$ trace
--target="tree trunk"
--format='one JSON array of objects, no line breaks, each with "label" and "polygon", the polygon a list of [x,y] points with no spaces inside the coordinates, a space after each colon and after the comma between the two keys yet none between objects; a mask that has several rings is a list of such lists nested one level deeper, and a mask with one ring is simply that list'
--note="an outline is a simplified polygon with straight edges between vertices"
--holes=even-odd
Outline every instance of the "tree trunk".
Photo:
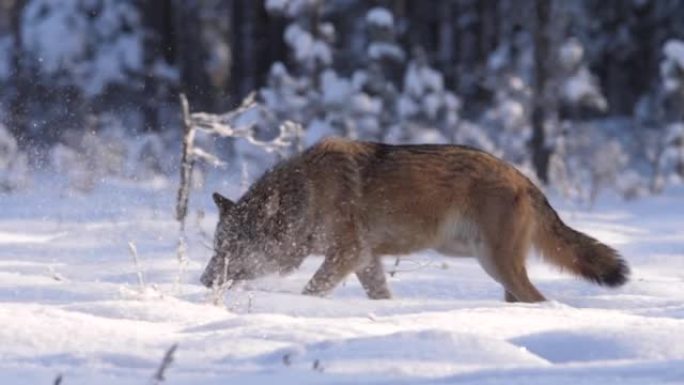
[{"label": "tree trunk", "polygon": [[170,35],[168,30],[171,26],[171,4],[170,0],[162,0],[160,1],[150,1],[142,3],[142,9],[144,29],[143,48],[143,65],[144,69],[143,80],[143,103],[142,107],[143,113],[145,131],[152,132],[160,131],[159,110],[161,99],[159,81],[154,71],[155,65],[159,59],[165,58],[164,49],[169,46],[165,45],[164,37]]},{"label": "tree trunk", "polygon": [[548,168],[551,151],[546,145],[545,130],[545,124],[547,116],[547,96],[546,87],[549,77],[549,69],[548,62],[550,53],[549,28],[551,0],[535,0],[536,27],[534,34],[534,69],[535,73],[534,96],[534,102],[532,116],[533,133],[530,144],[532,151],[532,159],[535,170],[538,177],[544,184],[548,184]]},{"label": "tree trunk", "polygon": [[28,131],[28,110],[29,96],[27,80],[25,56],[22,29],[22,14],[27,1],[24,0],[16,0],[13,5],[10,11],[10,30],[12,37],[11,60],[10,58],[12,78],[10,83],[13,90],[13,96],[10,101],[9,112],[9,129],[17,141],[20,147],[23,148],[30,142],[30,134]]},{"label": "tree trunk", "polygon": [[243,1],[235,1],[232,13],[234,29],[234,39],[233,50],[237,53],[233,65],[233,72],[232,76],[235,81],[233,85],[233,101],[235,102],[240,100],[250,92],[257,88],[257,80],[259,75],[255,63],[259,62],[256,55],[255,38],[255,18],[257,10],[254,7],[262,6],[261,2]]},{"label": "tree trunk", "polygon": [[454,77],[454,66],[452,64],[455,58],[454,51],[454,25],[453,21],[454,15],[453,11],[454,5],[452,2],[440,2],[439,7],[439,17],[437,56],[440,67],[446,69],[447,78],[450,80]]},{"label": "tree trunk", "polygon": [[175,0],[173,4],[175,25],[178,32],[176,37],[178,65],[180,73],[180,84],[181,90],[196,109],[208,112],[215,112],[215,101],[213,89],[205,69],[205,64],[207,57],[206,46],[202,40],[201,3],[191,1]]},{"label": "tree trunk", "polygon": [[478,65],[483,67],[486,65],[489,55],[498,45],[498,33],[499,25],[498,14],[499,0],[481,0],[477,2],[480,25],[479,23],[480,33],[480,37],[478,55]]},{"label": "tree trunk", "polygon": [[[320,40],[321,38],[320,27],[321,19],[322,1],[315,1],[311,6],[312,8],[309,15],[309,24],[310,32],[315,40]],[[315,60],[313,64],[312,72],[309,74],[314,88],[317,89],[320,87],[320,75],[323,70],[322,64]]]}]

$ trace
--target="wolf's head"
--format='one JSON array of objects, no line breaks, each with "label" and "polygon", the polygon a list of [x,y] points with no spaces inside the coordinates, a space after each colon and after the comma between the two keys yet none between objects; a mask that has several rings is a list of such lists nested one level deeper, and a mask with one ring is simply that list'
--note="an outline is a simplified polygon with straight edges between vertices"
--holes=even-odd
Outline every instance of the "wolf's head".
[{"label": "wolf's head", "polygon": [[219,286],[229,281],[253,279],[277,270],[273,246],[274,237],[269,232],[268,225],[277,209],[278,199],[277,194],[272,194],[257,201],[240,202],[236,203],[217,193],[213,193],[213,199],[219,210],[219,219],[215,232],[213,249],[214,253],[200,279],[206,287]]}]

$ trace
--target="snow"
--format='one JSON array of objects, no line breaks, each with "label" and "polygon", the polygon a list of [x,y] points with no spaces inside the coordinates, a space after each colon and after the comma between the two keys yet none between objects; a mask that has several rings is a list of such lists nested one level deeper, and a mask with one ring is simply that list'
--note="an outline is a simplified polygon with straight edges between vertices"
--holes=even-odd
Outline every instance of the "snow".
[{"label": "snow", "polygon": [[584,103],[601,111],[607,110],[607,103],[605,99],[602,95],[598,86],[596,78],[592,75],[586,67],[582,67],[573,75],[568,77],[562,86],[561,91],[561,96],[567,101],[574,104]]},{"label": "snow", "polygon": [[366,16],[366,22],[371,25],[383,28],[391,29],[394,28],[394,20],[393,16],[387,9],[380,7],[375,7],[368,12]]},{"label": "snow", "polygon": [[397,61],[403,61],[405,57],[404,51],[397,45],[392,43],[382,42],[374,42],[369,45],[368,50],[368,57],[374,60],[379,60],[385,58],[390,58]]},{"label": "snow", "polygon": [[265,4],[265,8],[272,13],[281,13],[286,15],[292,17],[299,15],[304,12],[311,7],[314,6],[317,0],[267,0]]},{"label": "snow", "polygon": [[684,69],[684,42],[679,40],[671,39],[666,42],[664,46],[663,51],[667,59],[671,60],[677,63],[680,68]]},{"label": "snow", "polygon": [[660,72],[663,79],[663,85],[666,91],[670,93],[676,92],[681,86],[681,74],[684,70],[684,41],[674,39],[670,39],[664,44],[663,51],[665,57],[661,64]]},{"label": "snow", "polygon": [[325,105],[341,105],[347,102],[352,93],[352,86],[350,81],[344,78],[339,77],[333,70],[325,70],[321,75],[321,80],[322,100]]},{"label": "snow", "polygon": [[[85,36],[77,32],[84,27],[82,24],[83,20],[73,16],[77,6],[76,2],[60,1],[53,7],[47,4],[48,14],[44,16],[43,4],[39,1],[29,3],[23,16],[27,21],[23,32],[28,49],[35,52],[41,52],[39,60],[43,69],[50,73],[57,72],[60,68],[72,66],[75,57],[81,55],[85,42]],[[54,43],[59,40],[59,44]]]},{"label": "snow", "polygon": [[288,0],[267,0],[265,6],[268,11],[271,12],[279,11],[280,12],[284,11],[288,3]]},{"label": "snow", "polygon": [[575,38],[570,38],[565,42],[563,43],[559,49],[559,55],[560,63],[566,68],[570,69],[578,66],[581,62],[584,56],[584,48],[580,42]]},{"label": "snow", "polygon": [[429,92],[441,92],[444,88],[442,75],[437,71],[427,66],[410,63],[405,75],[404,84],[405,91],[410,95],[416,97],[420,97]]},{"label": "snow", "polygon": [[350,101],[350,103],[354,111],[373,115],[373,114],[377,115],[382,112],[382,102],[376,98],[371,97],[364,93],[355,93]]},{"label": "snow", "polygon": [[317,142],[326,137],[335,135],[335,133],[330,125],[326,122],[319,119],[314,119],[308,126],[304,133],[304,141],[307,146],[312,145]]},{"label": "snow", "polygon": [[331,63],[332,59],[332,53],[329,46],[322,41],[313,37],[310,32],[304,29],[296,23],[293,23],[288,25],[285,31],[284,36],[285,41],[293,50],[297,61],[305,63],[318,61],[326,65]]},{"label": "snow", "polygon": [[11,244],[19,244],[42,243],[47,243],[51,241],[60,236],[59,234],[35,235],[22,233],[6,232],[0,232],[0,245]]},{"label": "snow", "polygon": [[400,96],[397,104],[397,108],[399,112],[399,117],[409,117],[414,115],[418,113],[419,107],[412,98],[405,96]]},{"label": "snow", "polygon": [[[368,301],[355,278],[350,278],[328,298],[312,298],[298,294],[322,259],[310,257],[298,272],[286,277],[267,277],[241,286],[226,293],[225,306],[212,306],[208,291],[199,285],[198,277],[211,252],[206,246],[217,217],[208,192],[218,190],[234,199],[241,189],[239,181],[230,179],[193,193],[188,226],[190,261],[181,287],[174,286],[177,270],[175,252],[177,225],[172,219],[175,190],[170,187],[143,187],[106,180],[87,194],[70,194],[66,184],[49,175],[40,175],[34,189],[0,198],[0,381],[3,385],[50,383],[61,373],[65,384],[121,384],[149,382],[168,347],[178,343],[175,359],[165,375],[169,384],[303,384],[324,383],[423,384],[436,382],[454,384],[644,384],[681,383],[684,377],[684,219],[680,208],[684,202],[684,187],[672,188],[662,195],[631,202],[616,201],[603,195],[592,212],[552,199],[568,223],[616,247],[632,265],[632,282],[618,290],[598,287],[557,272],[532,259],[531,278],[552,301],[539,304],[504,304],[501,290],[472,259],[448,259],[431,252],[416,253],[400,263],[397,274],[388,280],[396,298],[386,301]],[[141,290],[127,242],[136,245],[146,287]],[[202,218],[195,214],[198,208],[207,212]],[[388,270],[395,267],[392,259],[386,260]],[[222,180],[222,176],[210,175],[207,180]]]},{"label": "snow", "polygon": [[679,138],[684,137],[684,123],[679,122],[677,123],[673,123],[667,126],[667,135],[665,140],[668,142],[672,142],[678,139]]}]

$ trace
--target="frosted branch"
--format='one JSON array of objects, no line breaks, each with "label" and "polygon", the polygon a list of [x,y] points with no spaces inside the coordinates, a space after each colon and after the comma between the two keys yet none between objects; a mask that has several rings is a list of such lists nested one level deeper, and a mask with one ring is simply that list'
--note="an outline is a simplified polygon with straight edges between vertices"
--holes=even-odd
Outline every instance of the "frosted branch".
[{"label": "frosted branch", "polygon": [[279,132],[277,137],[267,141],[256,139],[254,128],[256,124],[256,119],[249,119],[249,114],[256,114],[268,116],[272,115],[269,111],[256,101],[256,94],[253,92],[246,97],[238,108],[225,114],[212,114],[200,112],[190,114],[190,124],[193,129],[201,130],[209,134],[216,135],[222,137],[241,138],[247,141],[251,144],[259,147],[270,153],[283,150],[291,146],[294,140],[300,136],[303,130],[300,124],[290,121],[286,121],[279,125]]}]

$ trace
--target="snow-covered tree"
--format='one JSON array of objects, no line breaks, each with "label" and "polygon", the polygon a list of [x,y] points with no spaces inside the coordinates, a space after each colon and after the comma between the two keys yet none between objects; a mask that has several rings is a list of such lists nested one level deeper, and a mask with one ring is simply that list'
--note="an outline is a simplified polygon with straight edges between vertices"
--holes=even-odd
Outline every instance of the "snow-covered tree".
[{"label": "snow-covered tree", "polygon": [[591,73],[586,62],[584,52],[584,48],[580,41],[576,38],[569,38],[558,48],[560,88],[559,90],[560,96],[561,108],[566,110],[565,116],[572,118],[581,117],[583,110],[593,110],[599,112],[606,112],[608,107],[607,101],[601,91],[597,77]]},{"label": "snow-covered tree", "polygon": [[492,139],[498,155],[520,166],[531,167],[531,159],[529,145],[532,133],[532,124],[531,120],[533,96],[531,84],[533,76],[532,52],[529,33],[519,29],[513,31],[511,35],[489,56],[483,86],[493,97],[488,107],[484,109],[480,117],[479,122]]},{"label": "snow-covered tree", "polygon": [[[333,134],[395,142],[449,142],[455,139],[458,131],[460,100],[446,87],[443,75],[429,64],[427,56],[422,49],[416,49],[410,62],[404,68],[405,52],[397,43],[397,34],[392,13],[384,7],[370,8],[365,17],[367,37],[365,66],[356,70],[348,77],[340,74],[335,67],[333,43],[334,30],[331,24],[320,21],[320,16],[312,16],[310,12],[321,12],[317,2],[279,1],[267,1],[268,10],[289,16],[292,21],[285,29],[285,40],[292,52],[292,62],[289,67],[282,63],[272,65],[267,87],[260,91],[266,105],[274,114],[276,119],[289,119],[302,123],[305,128],[307,142],[311,143],[323,136]],[[467,137],[471,142],[477,139],[471,124]],[[312,19],[320,22],[316,32],[312,31]]]},{"label": "snow-covered tree", "polygon": [[275,121],[288,119],[301,123],[305,128],[306,142],[311,143],[326,135],[334,134],[355,137],[377,134],[380,129],[378,121],[382,105],[380,98],[369,95],[363,89],[369,78],[360,72],[350,78],[339,75],[333,65],[335,31],[332,23],[321,21],[322,4],[318,1],[272,0],[266,2],[267,10],[289,17],[291,21],[285,30],[284,38],[292,53],[292,68],[288,69],[284,63],[276,63],[271,67],[267,87],[263,88],[260,93],[268,109],[275,113]]},{"label": "snow-covered tree", "polygon": [[391,79],[395,76],[397,71],[396,67],[402,65],[406,58],[406,54],[397,41],[397,30],[393,14],[388,9],[381,7],[374,7],[367,12],[365,19],[368,38],[368,42],[366,54],[370,62],[377,64],[386,73],[384,77]]},{"label": "snow-covered tree", "polygon": [[636,154],[644,159],[649,166],[650,178],[649,187],[651,192],[660,192],[668,183],[674,180],[682,180],[684,176],[684,41],[673,39],[665,41],[662,48],[663,58],[660,64],[660,81],[647,94],[643,95],[635,106],[634,117],[635,123],[638,127],[637,135],[640,145]]},{"label": "snow-covered tree", "polygon": [[379,99],[382,104],[377,123],[379,127],[366,133],[381,140],[386,136],[390,127],[396,124],[397,114],[396,102],[399,92],[397,85],[401,79],[401,75],[405,64],[406,55],[402,47],[397,43],[397,30],[394,17],[388,9],[381,7],[374,7],[367,12],[365,18],[365,30],[367,34],[367,44],[365,54],[366,59],[364,68],[357,70],[354,74],[355,84],[361,84],[361,90],[370,96]]},{"label": "snow-covered tree", "polygon": [[494,94],[494,99],[491,107],[484,112],[481,119],[481,124],[487,128],[495,142],[498,153],[506,159],[519,165],[526,165],[530,160],[528,146],[532,131],[530,119],[531,109],[531,89],[518,75],[511,73],[502,74]]},{"label": "snow-covered tree", "polygon": [[665,142],[664,163],[670,163],[681,180],[684,179],[684,41],[680,40],[668,40],[663,47],[664,59],[661,65],[661,74],[666,106],[666,112],[668,119],[668,123],[665,135]]},{"label": "snow-covered tree", "polygon": [[446,89],[443,76],[440,72],[430,66],[423,50],[417,48],[404,73],[402,92],[397,99],[398,124],[389,134],[389,141],[416,142],[450,142],[455,134],[458,123],[458,114],[460,107],[460,101],[453,92]]},{"label": "snow-covered tree", "polygon": [[559,188],[564,195],[593,202],[596,198],[600,189],[607,187],[615,187],[629,159],[619,138],[611,138],[601,130],[602,126],[593,122],[584,122],[589,118],[606,111],[608,107],[607,102],[601,91],[598,79],[590,71],[585,60],[584,47],[578,38],[569,37],[557,49],[558,67],[555,71],[555,82],[558,86],[559,114],[559,128],[553,137],[554,152],[551,156],[549,168],[549,177],[553,184]]},{"label": "snow-covered tree", "polygon": [[23,30],[25,49],[37,63],[40,73],[57,79],[63,85],[73,84],[89,96],[100,94],[113,84],[125,84],[131,80],[128,76],[129,71],[139,71],[142,65],[142,37],[140,13],[134,0],[125,0],[108,3],[86,0],[33,0],[28,3],[23,14],[24,26]]}]

